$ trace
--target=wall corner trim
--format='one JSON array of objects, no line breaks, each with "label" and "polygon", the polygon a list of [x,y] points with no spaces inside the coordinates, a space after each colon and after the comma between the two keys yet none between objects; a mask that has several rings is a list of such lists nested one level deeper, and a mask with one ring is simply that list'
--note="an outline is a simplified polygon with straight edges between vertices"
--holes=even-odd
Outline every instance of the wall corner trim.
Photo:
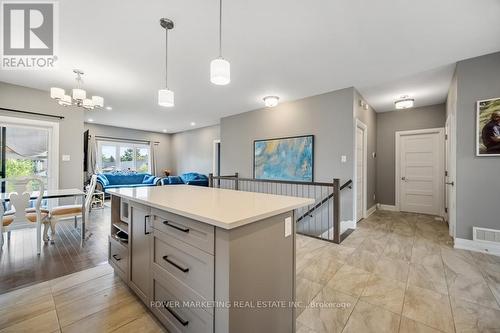
[{"label": "wall corner trim", "polygon": [[382,204],[378,203],[377,205],[377,209],[379,210],[394,211],[398,211],[395,205],[390,205]]},{"label": "wall corner trim", "polygon": [[470,240],[467,239],[455,238],[454,243],[454,248],[459,249],[467,250],[484,253],[493,255],[500,256],[500,244],[496,244],[491,242],[486,242]]}]

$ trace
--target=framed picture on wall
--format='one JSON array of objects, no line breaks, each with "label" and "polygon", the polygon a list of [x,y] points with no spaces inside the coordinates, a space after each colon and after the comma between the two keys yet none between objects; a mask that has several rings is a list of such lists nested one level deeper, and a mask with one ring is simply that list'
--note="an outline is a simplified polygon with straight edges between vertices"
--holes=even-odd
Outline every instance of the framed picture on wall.
[{"label": "framed picture on wall", "polygon": [[259,140],[254,140],[254,164],[253,171],[255,179],[285,180],[294,181],[313,182],[313,175],[314,135],[307,135],[301,136]]},{"label": "framed picture on wall", "polygon": [[499,98],[477,101],[477,131],[476,135],[477,139],[476,148],[476,152],[477,156],[500,156],[500,96]]}]

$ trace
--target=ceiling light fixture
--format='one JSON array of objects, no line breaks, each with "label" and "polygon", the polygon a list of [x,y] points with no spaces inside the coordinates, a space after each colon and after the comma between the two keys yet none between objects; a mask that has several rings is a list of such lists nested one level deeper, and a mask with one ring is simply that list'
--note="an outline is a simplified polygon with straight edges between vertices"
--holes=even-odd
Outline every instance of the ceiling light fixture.
[{"label": "ceiling light fixture", "polygon": [[409,97],[408,95],[404,95],[394,102],[396,110],[397,109],[405,109],[412,108],[414,105],[414,99]]},{"label": "ceiling light fixture", "polygon": [[162,130],[163,133],[167,133],[167,130],[165,129]]},{"label": "ceiling light fixture", "polygon": [[91,117],[90,119],[89,117],[88,122],[93,122],[94,121]]},{"label": "ceiling light fixture", "polygon": [[222,0],[220,0],[219,3],[219,57],[211,61],[210,68],[210,79],[213,84],[220,85],[226,85],[230,83],[230,63],[222,57]]},{"label": "ceiling light fixture", "polygon": [[77,88],[72,89],[72,96],[66,94],[64,89],[56,87],[50,87],[50,98],[57,100],[58,104],[65,106],[73,105],[84,108],[88,110],[91,110],[95,108],[102,108],[104,104],[104,100],[103,97],[94,95],[87,99],[87,95],[86,91],[81,88],[83,81],[82,77],[84,72],[78,69],[74,69],[73,72],[76,74]]},{"label": "ceiling light fixture", "polygon": [[107,106],[106,109],[107,110],[111,110],[114,109],[110,106]]},{"label": "ceiling light fixture", "polygon": [[274,107],[278,105],[279,101],[279,97],[277,96],[267,96],[263,98],[263,102],[264,101],[266,107]]},{"label": "ceiling light fixture", "polygon": [[190,124],[191,126],[195,126],[197,124],[195,122],[191,122]]},{"label": "ceiling light fixture", "polygon": [[165,18],[160,18],[160,24],[165,30],[165,40],[166,44],[165,61],[165,89],[160,89],[158,92],[158,105],[165,107],[174,107],[174,92],[168,89],[168,34],[168,30],[173,29],[174,25],[173,21],[169,19]]}]

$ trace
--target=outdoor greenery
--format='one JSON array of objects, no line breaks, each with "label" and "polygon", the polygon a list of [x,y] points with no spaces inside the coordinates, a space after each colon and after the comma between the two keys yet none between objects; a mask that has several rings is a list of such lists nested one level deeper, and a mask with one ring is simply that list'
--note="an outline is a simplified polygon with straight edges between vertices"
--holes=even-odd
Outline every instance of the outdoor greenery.
[{"label": "outdoor greenery", "polygon": [[496,111],[500,111],[500,98],[487,101],[483,101],[479,103],[479,127],[478,131],[479,141],[481,145],[481,150],[486,149],[482,143],[482,130],[485,125],[490,121],[492,113]]},{"label": "outdoor greenery", "polygon": [[35,162],[32,160],[10,159],[6,159],[6,176],[10,178],[13,177],[24,177],[34,175],[35,171]]}]

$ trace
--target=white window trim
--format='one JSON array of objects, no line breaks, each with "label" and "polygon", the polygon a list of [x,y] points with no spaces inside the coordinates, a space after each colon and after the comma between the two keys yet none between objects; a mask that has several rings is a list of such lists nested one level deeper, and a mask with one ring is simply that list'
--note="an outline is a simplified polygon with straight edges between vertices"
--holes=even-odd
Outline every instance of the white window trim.
[{"label": "white window trim", "polygon": [[[148,169],[147,173],[152,174],[151,155],[151,146],[148,142],[140,143],[133,141],[118,140],[106,139],[101,139],[97,138],[97,162],[98,170],[101,171],[102,169],[102,145],[104,144],[114,145],[115,147],[116,163],[118,168],[122,171],[125,171],[121,168],[120,151],[120,146],[126,146],[134,149],[139,148],[148,148]],[[135,164],[135,169],[137,169],[136,164],[137,160],[134,160]]]},{"label": "white window trim", "polygon": [[24,127],[28,126],[42,128],[46,128],[49,134],[48,143],[49,148],[48,171],[48,189],[59,189],[59,123],[47,121],[13,117],[4,116],[0,116],[0,123],[7,124],[6,127]]}]

